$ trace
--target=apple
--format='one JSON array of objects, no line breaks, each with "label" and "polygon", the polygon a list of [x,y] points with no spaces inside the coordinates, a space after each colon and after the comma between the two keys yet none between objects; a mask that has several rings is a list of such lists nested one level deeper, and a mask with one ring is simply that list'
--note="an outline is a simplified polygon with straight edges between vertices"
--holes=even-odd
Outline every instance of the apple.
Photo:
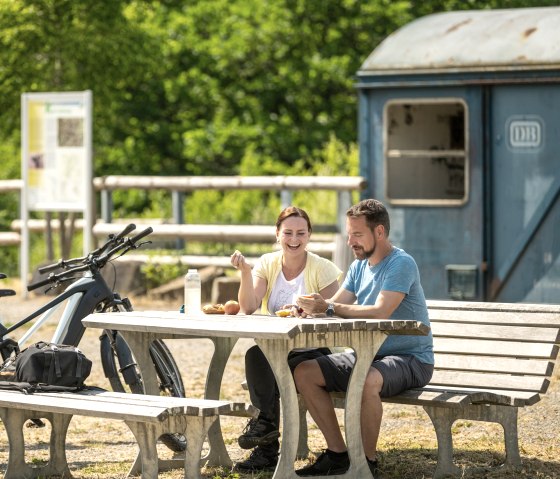
[{"label": "apple", "polygon": [[228,300],[224,305],[224,310],[225,314],[231,315],[235,315],[239,313],[240,309],[240,306],[238,302],[234,300]]}]

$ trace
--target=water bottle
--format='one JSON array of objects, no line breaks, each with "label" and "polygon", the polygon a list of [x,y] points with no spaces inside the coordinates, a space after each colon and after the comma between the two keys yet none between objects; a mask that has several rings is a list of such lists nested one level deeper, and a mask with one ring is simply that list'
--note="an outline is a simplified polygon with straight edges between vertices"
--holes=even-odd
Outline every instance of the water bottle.
[{"label": "water bottle", "polygon": [[185,312],[189,314],[195,314],[201,312],[201,279],[197,269],[189,269],[185,277]]}]

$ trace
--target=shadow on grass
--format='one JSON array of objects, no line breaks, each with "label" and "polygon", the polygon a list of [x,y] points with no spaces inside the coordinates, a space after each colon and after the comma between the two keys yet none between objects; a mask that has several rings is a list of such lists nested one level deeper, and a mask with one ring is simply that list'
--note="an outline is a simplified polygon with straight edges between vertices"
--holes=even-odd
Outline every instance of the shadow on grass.
[{"label": "shadow on grass", "polygon": [[[504,466],[505,456],[491,451],[475,451],[459,449],[454,450],[454,464],[461,469],[460,478],[479,479],[560,479],[560,461],[544,461],[539,459],[522,457],[522,463],[519,467]],[[437,458],[437,449],[395,449],[382,452],[380,456],[383,475],[383,479],[427,479],[432,478],[436,468]]]},{"label": "shadow on grass", "polygon": [[[560,462],[543,460],[531,458],[522,458],[522,464],[518,467],[507,467],[503,465],[505,458],[503,454],[497,454],[489,451],[485,452],[469,451],[460,449],[455,451],[454,459],[455,463],[462,471],[458,477],[467,479],[560,479]],[[437,449],[394,449],[380,453],[380,465],[383,479],[431,479],[436,468],[437,456]],[[272,477],[272,473],[263,472],[250,474],[233,473],[223,468],[208,468],[204,477],[215,479],[268,479]]]}]

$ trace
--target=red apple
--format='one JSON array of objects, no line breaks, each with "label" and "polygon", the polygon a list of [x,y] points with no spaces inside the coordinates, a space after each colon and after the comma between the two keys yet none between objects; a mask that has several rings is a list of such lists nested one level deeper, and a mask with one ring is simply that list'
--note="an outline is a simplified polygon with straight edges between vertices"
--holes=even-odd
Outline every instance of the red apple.
[{"label": "red apple", "polygon": [[240,311],[240,307],[238,302],[234,300],[228,300],[224,305],[224,310],[225,314],[232,315],[236,315]]}]

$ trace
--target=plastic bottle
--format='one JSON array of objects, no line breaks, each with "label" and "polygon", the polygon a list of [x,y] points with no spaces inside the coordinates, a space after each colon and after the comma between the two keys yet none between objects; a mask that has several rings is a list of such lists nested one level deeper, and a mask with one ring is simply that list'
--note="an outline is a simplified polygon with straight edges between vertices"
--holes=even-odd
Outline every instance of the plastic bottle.
[{"label": "plastic bottle", "polygon": [[185,312],[189,314],[195,314],[201,312],[201,279],[197,269],[189,269],[185,277]]}]

